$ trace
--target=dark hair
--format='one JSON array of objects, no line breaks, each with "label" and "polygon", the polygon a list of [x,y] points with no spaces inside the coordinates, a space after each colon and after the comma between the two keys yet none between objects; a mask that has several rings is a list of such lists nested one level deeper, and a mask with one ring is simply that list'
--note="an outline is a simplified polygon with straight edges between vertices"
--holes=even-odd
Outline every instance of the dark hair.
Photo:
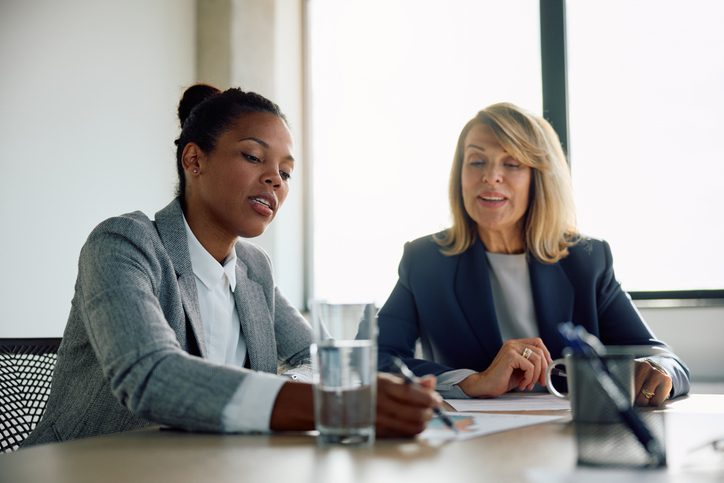
[{"label": "dark hair", "polygon": [[276,115],[288,124],[287,120],[277,104],[254,92],[245,92],[238,88],[231,88],[223,92],[212,86],[205,84],[196,84],[185,90],[178,107],[178,115],[181,126],[181,134],[175,142],[177,146],[177,169],[179,180],[176,194],[184,203],[186,185],[182,159],[184,149],[188,143],[193,142],[204,152],[209,153],[213,151],[219,138],[240,116],[250,113],[266,112]]}]

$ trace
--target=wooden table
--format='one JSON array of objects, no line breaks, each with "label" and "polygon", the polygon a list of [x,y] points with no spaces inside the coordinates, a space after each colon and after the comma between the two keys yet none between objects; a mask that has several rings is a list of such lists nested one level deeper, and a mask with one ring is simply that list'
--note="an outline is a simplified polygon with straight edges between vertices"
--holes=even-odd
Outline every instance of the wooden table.
[{"label": "wooden table", "polygon": [[[31,448],[0,456],[0,482],[70,482],[74,483],[93,482],[300,482],[304,483],[347,482],[481,482],[556,481],[589,479],[576,466],[576,446],[573,427],[567,410],[536,413],[565,415],[563,420],[518,429],[465,441],[436,443],[414,440],[379,440],[373,448],[318,448],[313,433],[261,435],[227,435],[188,433],[154,428]],[[672,425],[673,434],[667,434],[667,451],[671,465],[665,471],[645,472],[646,481],[712,481],[724,481],[724,457],[713,452],[717,460],[708,459],[702,467],[682,467],[683,456],[696,439],[724,436],[724,395],[692,395],[669,402],[663,411],[677,423]],[[690,428],[689,419],[705,422],[709,435]],[[594,475],[607,475],[599,469]]]}]

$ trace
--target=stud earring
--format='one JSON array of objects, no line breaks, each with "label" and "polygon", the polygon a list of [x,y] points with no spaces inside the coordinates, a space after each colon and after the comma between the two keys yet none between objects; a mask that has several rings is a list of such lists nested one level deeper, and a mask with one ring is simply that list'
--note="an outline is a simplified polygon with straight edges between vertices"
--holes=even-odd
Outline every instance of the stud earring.
[{"label": "stud earring", "polygon": [[198,173],[198,168],[194,168],[193,171],[194,174]]}]

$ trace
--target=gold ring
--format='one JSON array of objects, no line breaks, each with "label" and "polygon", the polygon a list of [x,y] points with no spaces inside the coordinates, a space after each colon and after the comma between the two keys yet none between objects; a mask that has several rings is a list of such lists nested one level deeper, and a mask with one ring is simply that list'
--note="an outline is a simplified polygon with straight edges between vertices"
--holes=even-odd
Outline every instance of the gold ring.
[{"label": "gold ring", "polygon": [[525,348],[525,349],[522,354],[526,359],[530,359],[529,358],[532,353],[532,352],[529,348]]},{"label": "gold ring", "polygon": [[641,392],[645,398],[650,399],[655,395],[654,392],[648,391],[647,389],[643,388],[642,387]]}]

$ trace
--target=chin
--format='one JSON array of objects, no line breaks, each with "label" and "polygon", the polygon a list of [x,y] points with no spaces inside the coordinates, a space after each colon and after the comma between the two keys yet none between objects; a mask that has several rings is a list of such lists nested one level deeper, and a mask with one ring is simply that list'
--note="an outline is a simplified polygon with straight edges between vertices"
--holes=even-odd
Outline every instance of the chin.
[{"label": "chin", "polygon": [[244,238],[255,238],[260,236],[267,230],[268,224],[260,227],[247,228],[243,230],[240,230],[237,232],[239,237]]}]

